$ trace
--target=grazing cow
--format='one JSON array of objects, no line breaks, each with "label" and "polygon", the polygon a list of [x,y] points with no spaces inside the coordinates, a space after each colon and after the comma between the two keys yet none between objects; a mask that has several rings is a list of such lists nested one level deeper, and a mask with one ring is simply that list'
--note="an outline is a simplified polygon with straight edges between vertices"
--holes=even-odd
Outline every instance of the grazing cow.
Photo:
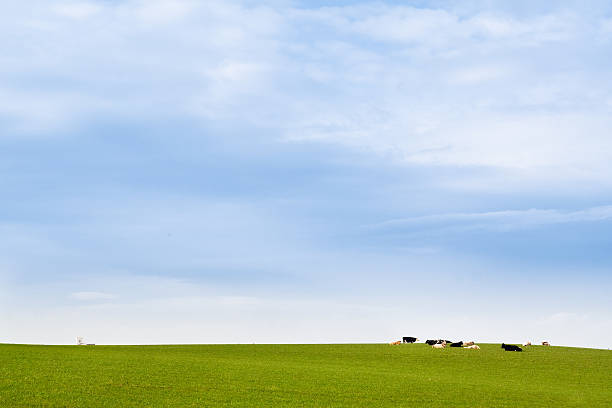
[{"label": "grazing cow", "polygon": [[389,345],[398,345],[402,343],[399,339],[398,341],[390,342]]},{"label": "grazing cow", "polygon": [[546,341],[543,341],[542,344],[544,346],[550,346],[550,343]]},{"label": "grazing cow", "polygon": [[460,342],[452,343],[451,342],[450,347],[462,347],[463,345],[463,341],[458,341]]},{"label": "grazing cow", "polygon": [[466,347],[462,347],[466,349],[471,349],[480,350],[480,347],[477,345],[473,344],[471,345]]},{"label": "grazing cow", "polygon": [[524,344],[522,345],[525,346],[531,346],[532,345],[530,341],[529,341]]},{"label": "grazing cow", "polygon": [[518,346],[514,345],[507,345],[503,343],[502,343],[501,347],[506,351],[516,351],[520,352],[524,351]]},{"label": "grazing cow", "polygon": [[403,337],[402,340],[403,343],[414,343],[419,340],[415,337]]},{"label": "grazing cow", "polygon": [[471,346],[475,344],[474,341],[472,341],[464,343],[464,346]]},{"label": "grazing cow", "polygon": [[443,343],[437,344],[432,345],[432,348],[437,349],[442,349],[446,347],[446,342],[441,342]]}]

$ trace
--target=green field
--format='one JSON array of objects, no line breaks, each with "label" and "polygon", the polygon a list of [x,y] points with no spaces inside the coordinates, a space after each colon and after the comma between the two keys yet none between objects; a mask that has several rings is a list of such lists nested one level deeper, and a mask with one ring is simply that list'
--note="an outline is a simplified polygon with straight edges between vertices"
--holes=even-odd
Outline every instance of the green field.
[{"label": "green field", "polygon": [[497,345],[481,345],[481,350],[450,349],[435,350],[423,344],[392,346],[384,344],[354,344],[350,345],[199,345],[135,346],[60,346],[0,345],[0,405],[10,407],[50,406],[57,407],[105,407],[250,406],[257,407],[290,406],[347,407],[351,406],[430,407],[612,407],[612,352],[605,350],[536,346],[527,348],[523,353],[505,352]]}]

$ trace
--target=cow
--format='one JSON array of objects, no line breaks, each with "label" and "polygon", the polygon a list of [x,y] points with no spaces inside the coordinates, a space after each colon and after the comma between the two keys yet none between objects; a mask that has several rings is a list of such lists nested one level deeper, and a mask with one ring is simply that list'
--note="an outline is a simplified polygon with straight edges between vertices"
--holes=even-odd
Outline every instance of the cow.
[{"label": "cow", "polygon": [[460,342],[451,343],[450,346],[451,347],[462,347],[463,345],[463,341],[458,341]]},{"label": "cow", "polygon": [[524,344],[522,345],[525,346],[530,346],[533,344],[529,341]]},{"label": "cow", "polygon": [[403,343],[414,343],[419,340],[415,337],[403,337],[402,340]]},{"label": "cow", "polygon": [[432,345],[432,348],[437,349],[442,349],[446,347],[446,342],[442,342],[442,343]]},{"label": "cow", "polygon": [[428,345],[432,345],[437,344],[437,340],[429,340],[429,339],[424,342]]},{"label": "cow", "polygon": [[480,347],[477,345],[473,344],[471,345],[466,347],[462,347],[466,349],[471,349],[480,350]]},{"label": "cow", "polygon": [[544,346],[550,346],[550,343],[546,341],[543,341],[542,344]]},{"label": "cow", "polygon": [[501,347],[506,351],[516,351],[520,352],[524,351],[518,346],[514,345],[507,345],[503,343],[502,343]]},{"label": "cow", "polygon": [[399,339],[398,341],[390,342],[389,345],[398,345],[402,343]]},{"label": "cow", "polygon": [[475,344],[474,341],[472,341],[464,343],[464,346],[471,346]]}]

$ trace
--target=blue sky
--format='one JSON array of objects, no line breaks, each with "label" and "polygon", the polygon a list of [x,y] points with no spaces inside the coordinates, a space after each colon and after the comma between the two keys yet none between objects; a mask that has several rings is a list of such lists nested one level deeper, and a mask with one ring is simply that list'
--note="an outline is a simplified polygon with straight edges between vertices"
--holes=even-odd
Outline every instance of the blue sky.
[{"label": "blue sky", "polygon": [[0,24],[0,342],[72,343],[77,335],[96,343],[371,342],[392,340],[403,335],[514,342],[547,340],[559,344],[609,348],[612,335],[612,237],[612,72],[612,7],[605,2],[572,2],[420,1],[410,2],[206,1],[108,1],[4,2]]}]

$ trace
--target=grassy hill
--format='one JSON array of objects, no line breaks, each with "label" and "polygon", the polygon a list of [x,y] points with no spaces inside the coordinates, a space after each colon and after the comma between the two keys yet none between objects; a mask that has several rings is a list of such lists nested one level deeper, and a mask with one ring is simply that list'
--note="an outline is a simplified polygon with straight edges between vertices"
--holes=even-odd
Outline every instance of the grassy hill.
[{"label": "grassy hill", "polygon": [[58,346],[0,345],[0,405],[10,407],[40,406],[87,407],[249,406],[260,407],[285,406],[352,407],[356,406],[423,407],[610,407],[612,399],[612,352],[605,350],[533,346],[520,353],[503,351],[499,345],[481,345],[481,350],[450,349],[434,350],[423,344],[392,346],[384,344],[356,344],[352,345],[177,345],[155,346]]}]

